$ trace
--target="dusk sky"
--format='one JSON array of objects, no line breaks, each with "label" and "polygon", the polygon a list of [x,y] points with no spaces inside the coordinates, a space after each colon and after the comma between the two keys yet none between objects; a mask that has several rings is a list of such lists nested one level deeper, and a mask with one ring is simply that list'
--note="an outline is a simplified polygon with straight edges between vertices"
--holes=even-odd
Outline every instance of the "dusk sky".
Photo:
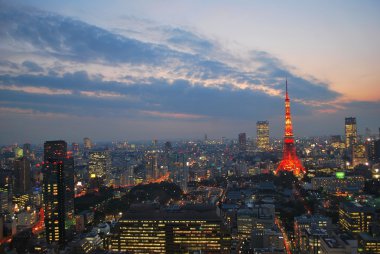
[{"label": "dusk sky", "polygon": [[85,136],[97,141],[134,140],[200,138],[205,134],[212,138],[236,138],[239,132],[246,132],[249,137],[256,137],[256,121],[269,120],[271,137],[283,136],[285,78],[288,79],[295,136],[344,135],[344,117],[356,116],[360,135],[368,128],[376,135],[380,126],[380,1],[331,1],[263,1],[99,1],[95,0],[45,1],[40,0],[0,1],[0,144],[25,143],[40,143],[46,140],[61,139],[80,142]]}]

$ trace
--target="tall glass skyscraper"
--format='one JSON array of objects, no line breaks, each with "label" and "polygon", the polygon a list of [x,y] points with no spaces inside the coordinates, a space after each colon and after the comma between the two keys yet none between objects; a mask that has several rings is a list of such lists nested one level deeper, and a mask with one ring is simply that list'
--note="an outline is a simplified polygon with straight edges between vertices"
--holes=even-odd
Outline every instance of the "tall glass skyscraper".
[{"label": "tall glass skyscraper", "polygon": [[348,117],[346,118],[345,119],[345,142],[346,148],[351,148],[353,144],[355,144],[357,141],[357,131],[356,118],[354,117]]},{"label": "tall glass skyscraper", "polygon": [[73,159],[67,155],[67,142],[60,140],[56,141],[48,141],[44,143],[43,179],[44,210],[45,212],[45,222],[46,238],[48,243],[52,243],[65,244],[65,222],[73,219],[74,209],[74,178]]},{"label": "tall glass skyscraper", "polygon": [[269,148],[269,122],[267,121],[259,121],[256,123],[257,133],[257,146],[258,150],[263,151],[267,151]]}]

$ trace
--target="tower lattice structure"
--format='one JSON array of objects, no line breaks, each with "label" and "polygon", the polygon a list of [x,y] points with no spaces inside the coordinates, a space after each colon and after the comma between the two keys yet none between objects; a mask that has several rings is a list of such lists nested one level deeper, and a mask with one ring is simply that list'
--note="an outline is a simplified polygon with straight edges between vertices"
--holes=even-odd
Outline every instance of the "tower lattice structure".
[{"label": "tower lattice structure", "polygon": [[281,171],[293,172],[294,175],[297,176],[306,172],[306,170],[299,159],[296,154],[296,149],[294,141],[293,130],[291,116],[290,105],[290,101],[288,93],[288,89],[287,80],[286,81],[286,85],[285,108],[285,129],[283,149],[283,157],[278,166],[275,172],[276,174]]}]

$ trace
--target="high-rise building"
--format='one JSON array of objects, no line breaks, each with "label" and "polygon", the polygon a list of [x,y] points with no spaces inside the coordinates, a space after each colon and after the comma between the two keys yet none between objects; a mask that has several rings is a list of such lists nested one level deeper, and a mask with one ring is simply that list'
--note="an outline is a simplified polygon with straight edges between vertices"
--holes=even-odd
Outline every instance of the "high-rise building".
[{"label": "high-rise building", "polygon": [[299,159],[296,154],[296,150],[293,133],[293,129],[291,117],[290,106],[290,101],[288,93],[287,84],[286,80],[286,85],[285,108],[285,131],[283,149],[283,157],[278,166],[276,172],[277,173],[281,171],[286,171],[293,172],[294,175],[297,176],[306,172],[306,170]]},{"label": "high-rise building", "polygon": [[339,223],[341,228],[351,233],[358,234],[358,233],[369,232],[371,226],[374,221],[374,210],[372,207],[366,206],[361,205],[355,202],[344,202],[340,204],[339,211]]},{"label": "high-rise building", "polygon": [[91,139],[87,137],[86,136],[83,140],[84,148],[88,150],[92,149],[93,144],[92,143]]},{"label": "high-rise building", "polygon": [[366,149],[365,145],[359,144],[353,144],[352,147],[352,166],[354,167],[360,164],[364,165],[369,162],[368,161],[367,156]]},{"label": "high-rise building", "polygon": [[158,165],[158,151],[156,150],[150,150],[146,152],[144,156],[145,166],[145,180],[149,180],[148,181],[159,178],[160,176],[160,169]]},{"label": "high-rise building", "polygon": [[209,208],[203,207],[198,209],[195,207],[183,208],[179,210],[163,209],[159,210],[152,207],[143,206],[139,208],[132,207],[117,224],[116,229],[111,240],[111,251],[133,253],[229,253],[230,249],[230,236],[225,232],[222,221],[216,214],[215,208]]},{"label": "high-rise building", "polygon": [[377,141],[373,138],[367,138],[365,142],[365,146],[368,162],[374,163],[375,161],[375,141]]},{"label": "high-rise building", "polygon": [[380,162],[380,138],[378,141],[377,139],[374,143],[374,160],[377,164],[378,163]]},{"label": "high-rise building", "polygon": [[10,212],[9,206],[9,202],[10,198],[12,195],[12,176],[10,171],[9,171],[3,170],[5,171],[0,171],[0,213],[9,212]]},{"label": "high-rise building", "polygon": [[[303,215],[294,218],[294,228],[295,244],[295,248],[299,250],[306,251],[310,245],[310,241],[308,244],[307,238],[308,230],[313,229],[315,229],[330,230],[331,228],[332,223],[331,218],[320,215]],[[315,244],[313,243],[313,240],[311,244]],[[312,238],[309,239],[313,239],[313,236]],[[313,234],[308,234],[311,235]]]},{"label": "high-rise building", "polygon": [[275,209],[274,205],[270,204],[263,204],[261,205],[254,205],[252,208],[240,209],[237,212],[237,225],[238,237],[241,239],[246,239],[251,237],[253,231],[256,230],[270,229],[273,228],[274,224],[275,213]]},{"label": "high-rise building", "polygon": [[178,167],[174,168],[172,172],[172,176],[173,182],[179,186],[182,190],[183,192],[187,193],[188,189],[189,173],[189,168],[184,166],[185,167]]},{"label": "high-rise building", "polygon": [[269,148],[269,122],[267,121],[259,121],[256,123],[257,133],[257,146],[258,150],[263,151],[267,151]]},{"label": "high-rise building", "polygon": [[15,159],[18,159],[23,157],[24,156],[23,153],[23,149],[19,147],[15,147],[14,150],[15,155]]},{"label": "high-rise building", "polygon": [[246,150],[247,142],[246,133],[239,133],[238,138],[239,149],[241,152],[245,152]]},{"label": "high-rise building", "polygon": [[74,155],[78,155],[79,153],[79,144],[77,143],[72,143],[72,150]]},{"label": "high-rise building", "polygon": [[29,195],[31,191],[30,174],[30,164],[29,160],[25,157],[21,157],[23,158],[15,159],[14,164],[14,168],[13,189],[13,193],[12,200],[14,205],[15,203],[15,208],[20,209],[21,209],[25,208],[27,203],[29,200]]},{"label": "high-rise building", "polygon": [[31,166],[29,160],[25,157],[21,157],[23,158],[17,159],[14,162],[14,181],[13,190],[14,194],[27,194],[29,193],[31,189],[30,176],[30,170]]},{"label": "high-rise building", "polygon": [[44,143],[43,179],[44,212],[45,216],[45,222],[46,238],[48,243],[52,243],[65,244],[65,221],[68,222],[73,218],[74,209],[73,205],[74,191],[74,184],[73,159],[67,155],[67,145],[65,141],[59,140],[57,141],[48,141]]},{"label": "high-rise building", "polygon": [[23,146],[23,155],[27,157],[28,159],[31,153],[31,144],[27,143],[26,142]]},{"label": "high-rise building", "polygon": [[347,149],[357,142],[357,131],[356,118],[354,117],[349,117],[345,118],[345,144]]},{"label": "high-rise building", "polygon": [[110,151],[97,151],[95,152],[90,152],[89,157],[89,163],[88,163],[90,178],[101,178],[108,172],[109,172],[111,165],[111,158],[109,152]]}]

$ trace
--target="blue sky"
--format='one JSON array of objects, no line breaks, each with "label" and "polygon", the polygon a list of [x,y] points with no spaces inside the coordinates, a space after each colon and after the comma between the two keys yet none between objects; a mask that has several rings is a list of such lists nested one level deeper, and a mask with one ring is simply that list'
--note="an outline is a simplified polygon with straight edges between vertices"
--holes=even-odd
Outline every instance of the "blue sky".
[{"label": "blue sky", "polygon": [[367,126],[375,133],[380,124],[380,36],[377,31],[380,24],[380,3],[373,1],[140,1],[79,1],[0,1],[0,18],[0,108],[1,126],[0,143],[27,142],[41,142],[47,139],[61,138],[70,141],[79,141],[86,135],[96,140],[197,138],[206,133],[211,137],[236,137],[239,132],[247,132],[248,136],[255,136],[255,122],[269,119],[272,136],[281,137],[283,127],[283,98],[284,78],[288,77],[296,136],[343,134],[344,117],[356,115],[361,133]]}]

